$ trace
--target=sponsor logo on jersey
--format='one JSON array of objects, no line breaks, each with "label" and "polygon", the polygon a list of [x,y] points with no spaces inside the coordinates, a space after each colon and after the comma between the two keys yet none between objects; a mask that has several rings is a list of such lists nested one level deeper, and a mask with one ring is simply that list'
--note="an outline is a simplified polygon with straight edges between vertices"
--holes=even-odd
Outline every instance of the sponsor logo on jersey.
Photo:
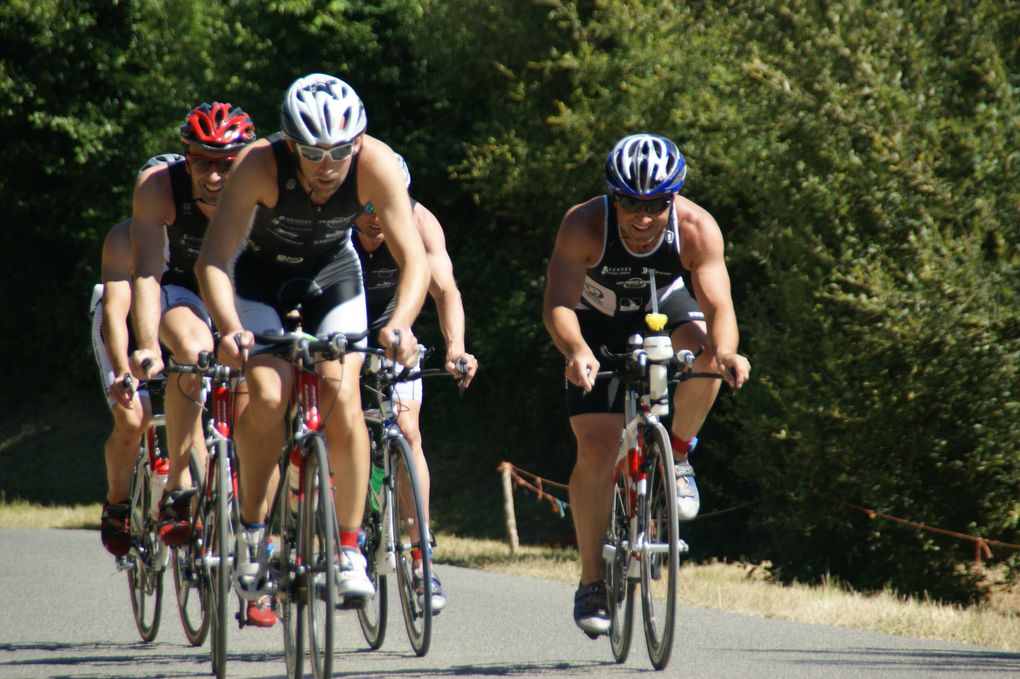
[{"label": "sponsor logo on jersey", "polygon": [[626,289],[642,289],[648,286],[648,280],[634,277],[626,280],[619,283],[620,286]]},{"label": "sponsor logo on jersey", "polygon": [[300,263],[304,261],[304,257],[296,257],[279,254],[276,257],[276,261],[289,264],[296,264]]},{"label": "sponsor logo on jersey", "polygon": [[632,267],[626,266],[617,267],[607,266],[603,266],[600,272],[602,275],[613,276],[628,276],[632,275]]},{"label": "sponsor logo on jersey", "polygon": [[592,308],[606,315],[611,316],[615,315],[616,303],[616,295],[614,291],[596,282],[586,277],[582,292],[582,299]]},{"label": "sponsor logo on jersey", "polygon": [[286,190],[291,191],[295,190],[297,184],[296,179],[289,179],[285,185]]},{"label": "sponsor logo on jersey", "polygon": [[619,310],[622,312],[630,312],[639,311],[641,308],[642,300],[639,298],[624,298],[620,300]]}]

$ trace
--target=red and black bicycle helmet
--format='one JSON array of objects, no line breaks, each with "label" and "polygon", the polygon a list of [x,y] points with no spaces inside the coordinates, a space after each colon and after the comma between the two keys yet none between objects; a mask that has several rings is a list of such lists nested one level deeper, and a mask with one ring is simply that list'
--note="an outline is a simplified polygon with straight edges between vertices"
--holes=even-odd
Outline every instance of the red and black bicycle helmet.
[{"label": "red and black bicycle helmet", "polygon": [[188,114],[181,128],[181,140],[188,144],[194,144],[213,151],[236,150],[255,140],[256,136],[254,125],[249,115],[239,107],[232,107],[230,103],[214,102],[200,104]]}]

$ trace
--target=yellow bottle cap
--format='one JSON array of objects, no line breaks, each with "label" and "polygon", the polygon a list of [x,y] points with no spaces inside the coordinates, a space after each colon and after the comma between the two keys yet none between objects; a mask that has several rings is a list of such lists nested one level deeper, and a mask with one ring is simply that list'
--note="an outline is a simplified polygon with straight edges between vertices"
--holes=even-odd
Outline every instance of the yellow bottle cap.
[{"label": "yellow bottle cap", "polygon": [[663,330],[668,320],[667,315],[660,313],[650,313],[645,316],[646,325],[652,332],[659,332]]}]

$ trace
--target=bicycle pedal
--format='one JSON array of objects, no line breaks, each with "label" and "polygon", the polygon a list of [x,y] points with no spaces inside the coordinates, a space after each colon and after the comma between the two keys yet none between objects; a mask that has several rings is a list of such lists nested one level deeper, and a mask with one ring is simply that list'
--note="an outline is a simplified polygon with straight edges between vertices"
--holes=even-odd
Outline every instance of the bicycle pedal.
[{"label": "bicycle pedal", "polygon": [[601,635],[597,633],[587,632],[584,633],[592,640],[597,640]]}]

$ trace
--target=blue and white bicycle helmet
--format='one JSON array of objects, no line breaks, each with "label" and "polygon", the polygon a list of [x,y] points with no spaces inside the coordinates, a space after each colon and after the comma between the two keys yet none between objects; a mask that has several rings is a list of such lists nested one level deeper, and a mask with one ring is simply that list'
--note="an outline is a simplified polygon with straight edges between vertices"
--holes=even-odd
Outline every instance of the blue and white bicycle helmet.
[{"label": "blue and white bicycle helmet", "polygon": [[608,154],[605,167],[605,180],[610,193],[620,194],[637,198],[656,198],[678,192],[685,182],[687,168],[685,160],[675,143],[662,136],[650,134],[632,134],[621,139]]},{"label": "blue and white bicycle helmet", "polygon": [[351,86],[336,77],[319,73],[315,73],[299,78],[289,87],[281,106],[281,130],[286,137],[301,144],[333,146],[350,142],[364,132],[367,126],[367,119],[362,100]]},{"label": "blue and white bicycle helmet", "polygon": [[184,156],[176,153],[165,153],[156,155],[148,159],[144,165],[140,168],[139,173],[150,168],[162,165],[168,165],[181,160],[184,160]]}]

